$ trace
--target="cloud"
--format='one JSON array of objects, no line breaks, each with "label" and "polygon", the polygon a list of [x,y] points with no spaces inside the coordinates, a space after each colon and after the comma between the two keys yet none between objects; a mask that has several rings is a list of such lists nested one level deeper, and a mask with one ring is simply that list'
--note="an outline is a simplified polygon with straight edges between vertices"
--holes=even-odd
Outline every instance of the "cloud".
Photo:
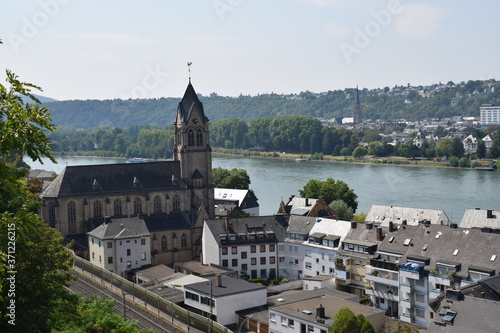
[{"label": "cloud", "polygon": [[428,5],[419,3],[413,4],[404,4],[402,12],[397,16],[395,24],[396,31],[402,35],[405,36],[416,39],[428,39],[435,35],[439,31],[441,22],[448,13],[448,10],[439,8],[432,7]]}]

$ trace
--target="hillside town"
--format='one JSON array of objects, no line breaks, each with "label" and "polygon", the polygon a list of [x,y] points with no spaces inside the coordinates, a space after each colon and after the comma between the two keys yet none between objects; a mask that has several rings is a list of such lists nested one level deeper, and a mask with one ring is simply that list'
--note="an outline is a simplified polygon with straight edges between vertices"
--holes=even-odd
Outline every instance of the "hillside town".
[{"label": "hillside town", "polygon": [[[494,331],[500,323],[497,315],[500,309],[500,262],[496,260],[500,250],[500,211],[489,208],[468,208],[460,224],[451,222],[443,210],[411,207],[373,205],[362,223],[341,220],[323,198],[301,198],[294,196],[282,202],[273,215],[259,216],[259,202],[246,190],[213,188],[211,150],[209,142],[209,121],[190,81],[177,110],[173,161],[103,165],[67,166],[42,192],[42,216],[48,225],[62,233],[67,241],[71,241],[76,255],[86,260],[97,270],[117,280],[127,280],[193,313],[206,317],[231,331],[327,333],[332,325],[337,311],[344,307],[364,316],[379,333],[394,319],[417,330],[436,332]],[[416,145],[426,138],[419,131],[426,126],[445,125],[412,123],[406,126],[405,133],[414,133],[412,141]],[[461,126],[455,122],[453,135],[460,135],[466,152],[477,150],[477,138],[460,134]],[[247,217],[227,217],[232,209],[247,213]],[[464,128],[479,124],[477,119],[464,119]],[[498,116],[499,109],[491,117],[487,108],[483,124]],[[392,137],[394,141],[407,139],[404,135]],[[491,143],[491,138],[483,137],[482,141]],[[362,122],[360,113],[353,116]]]}]

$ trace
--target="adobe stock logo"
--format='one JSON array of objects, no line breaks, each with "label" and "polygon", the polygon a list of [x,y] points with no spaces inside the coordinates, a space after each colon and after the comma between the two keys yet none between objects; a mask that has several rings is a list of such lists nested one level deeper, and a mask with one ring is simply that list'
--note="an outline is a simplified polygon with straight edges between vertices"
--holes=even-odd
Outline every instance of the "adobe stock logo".
[{"label": "adobe stock logo", "polygon": [[217,0],[213,2],[213,4],[214,8],[220,20],[223,21],[226,13],[234,11],[234,9],[242,4],[243,0]]},{"label": "adobe stock logo", "polygon": [[353,29],[355,33],[352,44],[345,42],[340,43],[340,48],[347,62],[350,63],[354,54],[358,54],[370,44],[373,39],[380,35],[383,29],[389,26],[392,21],[393,16],[402,12],[403,8],[398,0],[396,0],[387,2],[387,8],[376,11],[371,11],[370,14],[373,18],[373,20],[368,21],[362,29],[357,26]]},{"label": "adobe stock logo", "polygon": [[40,0],[38,3],[41,8],[30,17],[32,18],[22,17],[22,24],[20,34],[11,32],[8,35],[9,42],[16,53],[20,50],[21,45],[28,44],[30,40],[37,36],[41,29],[43,29],[60,11],[61,5],[67,5],[71,0]]}]

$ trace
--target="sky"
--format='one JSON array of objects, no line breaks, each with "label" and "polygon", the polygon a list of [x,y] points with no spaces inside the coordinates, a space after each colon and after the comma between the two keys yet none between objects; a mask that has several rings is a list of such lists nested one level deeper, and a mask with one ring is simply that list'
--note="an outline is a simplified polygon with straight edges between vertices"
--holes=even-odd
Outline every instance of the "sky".
[{"label": "sky", "polygon": [[500,37],[497,23],[500,4],[498,0],[467,1],[459,0],[424,1],[334,0],[164,0],[150,1],[110,0],[106,1],[88,0],[2,0],[0,35],[0,76],[2,85],[6,69],[10,69],[23,80],[42,87],[42,95],[59,100],[94,99],[182,97],[189,79],[187,62],[191,62],[191,79],[196,91],[204,95],[215,93],[222,96],[254,95],[266,93],[290,94],[304,91],[321,92],[358,86],[369,89],[411,84],[416,85],[500,78]]}]

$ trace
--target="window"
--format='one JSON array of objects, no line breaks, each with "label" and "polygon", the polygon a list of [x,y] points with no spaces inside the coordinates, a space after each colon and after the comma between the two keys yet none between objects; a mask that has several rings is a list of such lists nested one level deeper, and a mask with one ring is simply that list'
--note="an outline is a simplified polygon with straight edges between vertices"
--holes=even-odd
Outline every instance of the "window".
[{"label": "window", "polygon": [[182,234],[181,237],[181,247],[183,248],[187,247],[187,239],[185,234]]},{"label": "window", "polygon": [[270,313],[270,321],[275,323],[276,321],[276,314],[272,313]]},{"label": "window", "polygon": [[275,257],[269,257],[269,263],[271,264],[275,264]]},{"label": "window", "polygon": [[203,144],[203,134],[201,129],[199,128],[196,133],[196,145],[198,146],[202,146]]},{"label": "window", "polygon": [[174,195],[173,198],[173,211],[180,211],[180,199],[178,195]]},{"label": "window", "polygon": [[231,250],[232,255],[233,254],[237,254],[238,253],[237,249],[238,251],[237,247],[232,247]]},{"label": "window", "polygon": [[188,146],[194,146],[194,133],[193,129],[189,129],[188,132]]},{"label": "window", "polygon": [[266,245],[260,245],[260,252],[266,252]]},{"label": "window", "polygon": [[156,213],[160,213],[162,210],[162,205],[160,196],[155,196],[153,202],[153,212]]},{"label": "window", "polygon": [[141,238],[141,245],[146,245],[146,239],[145,238]]},{"label": "window", "polygon": [[294,320],[289,318],[288,321],[288,326],[290,327],[294,327]]},{"label": "window", "polygon": [[127,252],[127,256],[130,256],[131,254],[131,249],[127,249],[126,252]]},{"label": "window", "polygon": [[116,199],[113,204],[114,210],[114,216],[118,216],[122,215],[122,203],[120,199]]},{"label": "window", "polygon": [[251,265],[256,265],[256,258],[251,258]]},{"label": "window", "polygon": [[161,239],[161,249],[162,251],[166,251],[167,249],[167,238],[164,234]]},{"label": "window", "polygon": [[308,269],[312,269],[312,264],[310,262],[306,262],[305,264],[305,268]]},{"label": "window", "polygon": [[102,217],[102,202],[99,200],[95,200],[93,204],[93,209],[94,217]]},{"label": "window", "polygon": [[134,215],[142,214],[142,199],[140,197],[136,197],[135,199],[134,197],[134,204],[133,202],[134,211]]},{"label": "window", "polygon": [[257,277],[257,270],[251,270],[251,277],[252,279],[256,279]]},{"label": "window", "polygon": [[415,293],[415,301],[421,302],[425,302],[425,295],[420,293]]},{"label": "window", "polygon": [[248,269],[248,268],[247,264],[242,264],[241,269],[242,272],[246,272]]},{"label": "window", "polygon": [[222,261],[222,266],[224,267],[228,267],[228,261],[229,260],[225,259],[223,260]]},{"label": "window", "polygon": [[185,298],[188,299],[198,302],[199,302],[199,295],[186,291],[185,294]]},{"label": "window", "polygon": [[73,234],[76,233],[76,204],[73,202],[69,202],[67,206],[68,224],[68,232],[69,234]]},{"label": "window", "polygon": [[267,270],[265,269],[261,269],[261,274],[260,272],[261,276],[259,277],[263,278],[267,278]]},{"label": "window", "polygon": [[305,256],[310,257],[311,257],[311,250],[307,249],[305,251]]},{"label": "window", "polygon": [[113,247],[113,242],[112,241],[108,241],[107,243],[107,247],[108,249]]},{"label": "window", "polygon": [[287,321],[288,321],[286,317],[282,316],[281,317],[281,325],[287,326],[285,325],[287,325]]},{"label": "window", "polygon": [[266,263],[266,257],[260,257],[260,263],[261,265],[265,265]]},{"label": "window", "polygon": [[146,260],[146,252],[141,252],[141,260]]},{"label": "window", "polygon": [[416,316],[421,318],[425,318],[425,311],[422,309],[416,308],[415,310],[415,314]]},{"label": "window", "polygon": [[224,247],[220,250],[222,251],[222,255],[227,255],[228,253],[228,248],[226,247]]},{"label": "window", "polygon": [[113,264],[113,257],[111,256],[109,257],[108,258],[108,264]]},{"label": "window", "polygon": [[232,265],[233,267],[237,267],[238,265],[238,259],[232,259]]},{"label": "window", "polygon": [[291,252],[293,252],[293,246],[291,245],[288,246],[288,251]]},{"label": "window", "polygon": [[48,219],[49,225],[50,227],[55,228],[56,224],[56,211],[55,204],[52,202],[50,202],[48,206]]},{"label": "window", "polygon": [[285,246],[283,245],[285,244],[279,244],[278,247],[279,251],[284,251]]},{"label": "window", "polygon": [[330,252],[329,256],[329,260],[330,262],[334,262],[335,260],[335,254],[331,254]]},{"label": "window", "polygon": [[247,257],[247,253],[248,252],[244,251],[242,252],[241,253],[241,259],[246,259]]},{"label": "window", "polygon": [[93,261],[95,258],[95,254],[96,253],[92,252],[92,257]]},{"label": "window", "polygon": [[210,298],[202,296],[201,299],[200,303],[213,307],[215,307],[215,303],[213,299],[212,301]]},{"label": "window", "polygon": [[131,261],[127,261],[127,268],[131,268],[132,264]]},{"label": "window", "polygon": [[279,257],[279,262],[281,263],[285,262],[285,257]]},{"label": "window", "polygon": [[308,332],[314,332],[314,326],[310,325],[307,325],[307,328]]},{"label": "window", "polygon": [[256,247],[257,246],[253,245],[251,247],[251,253],[256,253]]},{"label": "window", "polygon": [[275,252],[275,244],[269,244],[269,252]]}]

